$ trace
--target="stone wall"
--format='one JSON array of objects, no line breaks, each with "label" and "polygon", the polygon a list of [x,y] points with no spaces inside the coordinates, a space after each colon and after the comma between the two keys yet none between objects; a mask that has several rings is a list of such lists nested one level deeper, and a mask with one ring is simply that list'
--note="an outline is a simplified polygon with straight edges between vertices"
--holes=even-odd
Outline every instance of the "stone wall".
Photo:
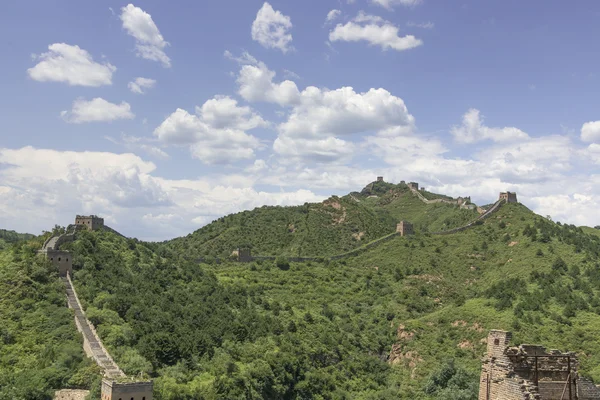
[{"label": "stone wall", "polygon": [[153,396],[153,383],[150,381],[139,381],[125,382],[108,379],[103,379],[101,390],[101,400],[152,400]]},{"label": "stone wall", "polygon": [[577,373],[578,365],[576,354],[569,352],[563,353],[557,350],[548,351],[542,346],[525,344],[515,347],[508,347],[511,335],[508,331],[493,330],[488,334],[486,354],[482,360],[482,367],[478,400],[523,400],[528,399],[551,400],[600,400],[600,389],[588,380],[580,378]]},{"label": "stone wall", "polygon": [[75,221],[75,225],[80,225],[84,226],[89,230],[96,230],[102,228],[104,225],[104,219],[99,217],[95,215],[91,215],[87,216],[77,215]]}]

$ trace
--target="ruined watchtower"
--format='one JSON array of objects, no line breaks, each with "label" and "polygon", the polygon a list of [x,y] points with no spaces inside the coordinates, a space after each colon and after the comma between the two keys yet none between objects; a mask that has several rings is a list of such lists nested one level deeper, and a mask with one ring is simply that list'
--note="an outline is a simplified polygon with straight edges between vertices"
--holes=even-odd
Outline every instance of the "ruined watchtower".
[{"label": "ruined watchtower", "polygon": [[237,261],[240,262],[251,262],[253,259],[251,255],[251,251],[250,248],[238,248],[232,252],[231,257]]},{"label": "ruined watchtower", "polygon": [[517,196],[515,192],[511,192],[507,191],[508,192],[500,192],[499,199],[500,200],[504,199],[505,201],[506,199],[506,203],[517,203]]},{"label": "ruined watchtower", "polygon": [[486,354],[482,360],[482,370],[480,379],[479,400],[519,400],[528,399],[551,400],[593,400],[600,399],[600,390],[589,381],[578,376],[578,361],[576,355],[571,352],[564,353],[557,350],[551,350],[547,352],[543,346],[523,344],[517,347],[508,347],[512,333],[499,330],[491,330],[488,336]]},{"label": "ruined watchtower", "polygon": [[99,217],[95,215],[91,215],[87,216],[77,215],[75,221],[75,225],[81,226],[85,226],[86,229],[93,231],[102,228],[104,225],[104,219]]},{"label": "ruined watchtower", "polygon": [[400,234],[400,236],[414,235],[414,232],[412,224],[406,221],[400,221],[397,225],[396,232]]},{"label": "ruined watchtower", "polygon": [[382,182],[384,181],[383,176],[378,176],[377,178],[377,182]]},{"label": "ruined watchtower", "polygon": [[410,182],[407,184],[410,189],[414,190],[418,190],[419,188],[419,184],[415,182]]},{"label": "ruined watchtower", "polygon": [[126,381],[120,382],[110,379],[105,378],[102,380],[101,395],[101,400],[153,400],[153,381]]}]

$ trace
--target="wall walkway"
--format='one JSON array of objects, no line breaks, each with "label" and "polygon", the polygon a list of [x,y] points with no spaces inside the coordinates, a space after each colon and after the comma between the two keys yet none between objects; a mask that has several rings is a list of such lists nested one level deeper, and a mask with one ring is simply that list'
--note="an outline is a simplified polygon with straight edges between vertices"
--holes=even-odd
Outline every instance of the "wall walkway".
[{"label": "wall walkway", "polygon": [[[345,253],[327,257],[287,257],[287,260],[291,262],[295,262],[318,261],[327,259],[330,260],[337,260],[347,258],[358,254],[381,243],[389,240],[399,235],[398,231],[388,235],[387,235],[366,244],[360,247]],[[429,233],[432,235],[445,235],[463,231],[477,224],[484,219],[488,217],[500,208],[505,203],[505,199],[500,199],[495,203],[475,220],[463,226],[446,231],[434,232]],[[251,261],[260,260],[275,260],[277,256],[251,256]],[[418,196],[422,196],[420,193],[416,192]],[[203,258],[197,261],[202,262]],[[431,202],[440,202],[435,200]],[[442,200],[445,202],[450,202],[446,200]]]},{"label": "wall walkway", "polygon": [[103,369],[106,377],[113,378],[125,377],[125,375],[111,357],[103,345],[90,321],[86,317],[79,300],[69,274],[65,277],[60,277],[64,284],[65,284],[69,308],[73,309],[77,328],[82,335],[84,340],[84,350],[89,357],[93,358],[96,363]]}]

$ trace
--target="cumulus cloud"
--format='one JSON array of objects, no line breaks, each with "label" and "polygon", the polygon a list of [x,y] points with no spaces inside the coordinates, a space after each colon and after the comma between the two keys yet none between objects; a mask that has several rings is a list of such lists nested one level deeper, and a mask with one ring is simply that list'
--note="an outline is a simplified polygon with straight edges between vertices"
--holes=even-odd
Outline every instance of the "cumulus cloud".
[{"label": "cumulus cloud", "polygon": [[128,87],[131,92],[138,94],[142,94],[146,93],[146,90],[154,87],[156,83],[156,80],[142,77],[137,77],[132,81],[128,83]]},{"label": "cumulus cloud", "polygon": [[591,121],[583,124],[581,130],[581,140],[585,142],[596,142],[600,141],[600,121]]},{"label": "cumulus cloud", "polygon": [[66,122],[71,123],[100,122],[108,122],[120,119],[132,119],[136,116],[132,112],[129,103],[123,101],[119,104],[115,104],[98,97],[88,101],[81,98],[75,100],[70,111],[65,110],[61,112],[61,116]]},{"label": "cumulus cloud", "polygon": [[341,14],[341,11],[337,9],[333,9],[329,11],[326,17],[326,22],[331,22],[338,18]]},{"label": "cumulus cloud", "polygon": [[257,14],[251,28],[252,39],[258,42],[265,48],[273,48],[278,49],[285,53],[291,50],[292,35],[288,32],[292,28],[291,17],[283,15],[280,11],[275,11],[269,3],[265,2]]},{"label": "cumulus cloud", "polygon": [[276,103],[283,106],[298,103],[300,95],[297,85],[293,81],[287,80],[280,83],[274,83],[273,79],[276,75],[274,71],[269,70],[265,64],[261,62],[257,65],[243,65],[237,78],[237,82],[239,86],[238,94],[247,101],[253,102],[262,101]]},{"label": "cumulus cloud", "polygon": [[527,134],[521,130],[515,127],[491,128],[484,125],[484,119],[479,110],[475,109],[469,109],[463,116],[461,125],[452,127],[451,132],[457,142],[464,143],[473,143],[484,140],[491,140],[495,142],[503,142],[521,140],[530,138]]},{"label": "cumulus cloud", "polygon": [[77,213],[84,214],[95,213],[103,216],[109,225],[126,235],[148,240],[162,240],[186,234],[217,218],[230,213],[265,205],[293,205],[323,200],[325,196],[317,195],[309,190],[278,190],[274,192],[258,191],[247,185],[227,185],[227,176],[216,176],[211,179],[185,180],[173,180],[156,177],[156,165],[130,153],[84,152],[62,151],[26,147],[18,149],[0,149],[0,163],[6,167],[0,169],[0,225],[36,234],[51,228],[56,224],[67,225]]},{"label": "cumulus cloud", "polygon": [[192,155],[207,164],[233,162],[254,157],[254,150],[260,147],[260,140],[244,131],[267,126],[267,122],[249,107],[242,107],[237,105],[237,101],[225,96],[219,96],[205,102],[201,107],[196,107],[196,114],[191,114],[185,110],[179,108],[164,120],[154,131],[154,135],[162,142],[167,145],[189,145]]},{"label": "cumulus cloud", "polygon": [[137,56],[146,59],[159,62],[165,67],[170,67],[171,63],[170,58],[165,54],[164,50],[169,44],[163,37],[153,20],[150,14],[132,4],[129,4],[122,8],[120,17],[123,27],[129,35],[135,38],[136,42],[136,52]]},{"label": "cumulus cloud", "polygon": [[403,100],[384,89],[372,89],[363,93],[356,93],[352,87],[344,87],[334,90],[309,86],[301,92],[294,82],[287,80],[279,83],[273,81],[275,74],[264,63],[256,61],[255,65],[243,65],[237,79],[240,95],[248,101],[262,101],[274,103],[291,108],[286,120],[277,127],[279,134],[273,145],[275,152],[291,161],[300,158],[323,162],[341,162],[350,159],[356,146],[350,141],[340,138],[344,136],[367,132],[376,132],[389,135],[410,133],[414,126],[414,118],[409,112]]},{"label": "cumulus cloud", "polygon": [[331,42],[340,41],[352,42],[365,41],[372,45],[381,47],[384,50],[392,49],[398,51],[402,51],[414,48],[422,45],[422,41],[413,35],[399,36],[399,28],[388,21],[383,20],[381,17],[365,14],[362,10],[354,19],[344,24],[338,24],[329,34],[329,39]]},{"label": "cumulus cloud", "polygon": [[371,3],[378,5],[385,8],[389,10],[392,10],[394,6],[398,5],[410,7],[416,6],[422,2],[422,0],[371,0]]},{"label": "cumulus cloud", "polygon": [[116,68],[109,63],[99,63],[95,62],[90,54],[79,46],[62,43],[55,43],[48,46],[49,51],[38,55],[34,55],[35,59],[39,60],[38,64],[27,70],[29,77],[37,81],[49,81],[62,82],[72,85],[89,86],[94,87],[112,84],[112,75]]}]

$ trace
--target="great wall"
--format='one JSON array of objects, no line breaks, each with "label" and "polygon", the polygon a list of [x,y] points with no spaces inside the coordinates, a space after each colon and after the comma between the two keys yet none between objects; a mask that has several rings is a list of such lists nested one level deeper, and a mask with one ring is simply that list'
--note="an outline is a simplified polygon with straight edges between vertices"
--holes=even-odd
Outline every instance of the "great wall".
[{"label": "great wall", "polygon": [[[334,261],[354,256],[364,251],[389,240],[397,236],[409,236],[414,235],[414,230],[412,224],[407,221],[400,221],[397,225],[395,232],[376,239],[362,246],[342,254],[326,257],[313,257],[309,256],[301,257],[286,257],[289,262],[302,262],[327,260]],[[488,208],[484,209],[473,205],[472,209],[476,209],[480,214],[476,219],[465,225],[445,231],[429,232],[432,235],[446,235],[460,232],[475,226],[495,212],[505,203],[518,203],[516,193],[507,191],[508,192],[501,192],[497,201]],[[465,209],[470,203],[470,197],[460,197],[454,200],[441,199],[427,200],[419,191],[419,184],[415,182],[410,182],[406,184],[414,195],[426,204],[445,203],[458,206]],[[277,256],[268,256],[252,255],[249,248],[238,248],[232,252],[231,256],[239,262],[266,261],[276,260]],[[383,177],[379,176],[376,182],[383,182]],[[360,201],[351,195],[356,202]],[[203,258],[196,261],[203,262]],[[405,185],[405,180],[400,182]]]},{"label": "great wall", "polygon": [[[103,219],[94,215],[86,216],[77,215],[74,224],[68,226],[65,233],[50,236],[38,252],[49,260],[57,267],[61,280],[65,286],[68,307],[73,310],[76,326],[83,338],[83,348],[87,356],[93,359],[103,371],[101,394],[101,400],[153,400],[153,382],[128,376],[122,371],[104,346],[93,325],[86,316],[72,281],[73,267],[73,258],[71,252],[59,248],[64,244],[74,241],[78,231],[103,229],[121,235],[105,225]],[[395,232],[377,239],[349,252],[329,257],[292,257],[287,260],[294,262],[317,261],[326,259],[337,260],[352,256],[398,236],[411,236],[415,234],[412,224],[407,221],[399,221]],[[446,231],[429,233],[433,235],[445,235],[459,232],[468,229],[488,217],[506,203],[517,203],[516,193],[502,192],[496,202],[486,210],[480,211],[481,215],[475,220],[463,226]],[[419,191],[417,183],[410,182],[409,187],[416,196],[427,204],[443,202],[460,206],[471,203],[469,197],[456,200],[437,199],[427,200]],[[248,248],[234,250],[238,262],[250,262],[256,260],[276,260],[275,256],[252,256]],[[554,397],[495,397],[486,394],[483,398],[481,392],[478,400],[513,399],[554,399]],[[69,397],[68,390],[57,391],[56,398],[67,399],[82,395],[78,391],[74,391],[73,397]],[[486,389],[485,393],[494,393],[493,384],[498,381],[486,377],[490,389]],[[600,399],[600,397],[573,397],[580,399]],[[583,382],[578,388],[585,387]],[[384,179],[378,176],[378,182]]]},{"label": "great wall", "polygon": [[[83,230],[93,230],[105,229],[116,232],[104,225],[104,220],[94,215],[86,216],[77,215],[74,224],[68,226],[65,234],[55,234],[46,240],[39,252],[49,260],[57,267],[61,280],[65,286],[68,307],[73,310],[76,327],[83,337],[83,348],[86,355],[94,360],[103,372],[101,395],[101,400],[153,400],[153,382],[149,380],[139,379],[127,376],[112,358],[99,337],[93,325],[86,316],[72,281],[73,258],[69,251],[61,250],[60,246],[74,240],[77,232]],[[61,390],[55,395],[56,399],[72,399],[81,396],[79,391],[71,392],[67,390]]]}]

